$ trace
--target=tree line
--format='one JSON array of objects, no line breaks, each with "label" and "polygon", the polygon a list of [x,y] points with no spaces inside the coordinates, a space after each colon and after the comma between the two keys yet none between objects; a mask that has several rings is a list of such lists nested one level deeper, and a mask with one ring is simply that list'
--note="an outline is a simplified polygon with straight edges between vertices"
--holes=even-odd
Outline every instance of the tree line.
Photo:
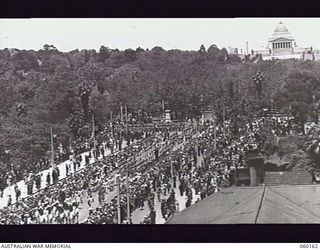
[{"label": "tree line", "polygon": [[[199,115],[204,108],[213,107],[221,121],[223,112],[237,124],[239,116],[248,117],[256,115],[265,107],[274,107],[288,111],[295,117],[297,123],[302,125],[309,119],[317,120],[317,103],[320,98],[319,87],[320,68],[318,62],[293,60],[275,61],[264,61],[249,57],[241,58],[237,55],[229,54],[225,48],[219,49],[215,44],[206,49],[203,45],[196,51],[166,50],[158,46],[149,50],[140,48],[121,50],[101,46],[100,50],[75,50],[61,53],[55,46],[46,44],[40,51],[28,50],[6,49],[0,50],[0,84],[2,92],[0,96],[0,154],[2,159],[6,159],[6,153],[9,149],[12,163],[25,166],[48,154],[50,147],[49,128],[53,127],[59,142],[67,146],[69,140],[78,136],[89,127],[92,113],[94,114],[98,125],[107,124],[111,111],[115,118],[120,112],[120,105],[127,106],[129,113],[137,116],[142,113],[144,117],[157,116],[161,114],[163,106],[182,117]],[[259,71],[264,75],[258,85],[253,78],[257,75]]]}]

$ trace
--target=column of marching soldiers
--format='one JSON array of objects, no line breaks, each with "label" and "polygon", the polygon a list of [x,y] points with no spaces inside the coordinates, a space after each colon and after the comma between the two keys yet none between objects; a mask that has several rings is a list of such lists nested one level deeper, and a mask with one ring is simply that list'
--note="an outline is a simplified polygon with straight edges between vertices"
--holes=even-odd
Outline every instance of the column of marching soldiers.
[{"label": "column of marching soldiers", "polygon": [[[15,188],[16,200],[10,199],[6,207],[1,210],[1,224],[64,223],[87,223],[95,224],[132,223],[132,215],[136,209],[143,210],[146,202],[149,212],[143,219],[142,224],[156,224],[156,217],[161,217],[165,220],[183,208],[208,196],[233,183],[232,169],[244,166],[243,156],[247,142],[259,146],[258,131],[265,122],[260,120],[249,121],[241,127],[236,135],[228,132],[228,121],[223,120],[222,124],[209,123],[201,125],[197,124],[183,123],[164,126],[129,128],[127,121],[124,126],[114,126],[111,118],[109,129],[112,145],[115,141],[114,136],[117,132],[121,134],[127,132],[144,134],[137,140],[128,142],[125,148],[121,148],[121,141],[118,151],[106,156],[106,144],[95,135],[94,128],[94,119],[92,119],[92,134],[93,146],[89,153],[72,157],[73,171],[70,164],[66,163],[66,178],[59,180],[59,168],[54,164],[53,132],[51,132],[52,158],[53,172],[57,175],[53,181],[47,179],[47,184],[44,189],[40,189],[41,185],[36,183],[37,192],[32,194],[33,187],[29,188],[29,196],[22,198],[19,194],[19,188]],[[81,217],[82,210],[86,206],[88,211],[87,215]],[[185,204],[179,203],[179,195],[187,200]],[[98,196],[99,205],[94,206],[94,196]],[[157,204],[160,205],[161,215],[157,210]],[[109,194],[110,200],[104,200]]]}]

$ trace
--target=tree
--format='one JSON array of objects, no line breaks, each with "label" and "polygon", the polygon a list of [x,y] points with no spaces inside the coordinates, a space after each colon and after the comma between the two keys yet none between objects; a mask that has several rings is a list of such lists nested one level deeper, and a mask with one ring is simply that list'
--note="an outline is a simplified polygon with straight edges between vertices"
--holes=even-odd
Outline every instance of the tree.
[{"label": "tree", "polygon": [[139,47],[136,49],[137,54],[138,53],[141,53],[145,51],[143,48]]},{"label": "tree", "polygon": [[212,45],[208,48],[207,53],[207,54],[210,59],[220,63],[224,62],[225,58],[226,60],[226,56],[224,52],[225,51],[220,50],[216,45]]},{"label": "tree", "polygon": [[[286,110],[290,105],[292,114],[301,126],[318,109],[312,104],[320,99],[319,79],[320,75],[320,66],[317,62],[292,60],[246,62],[240,63],[240,58],[229,55],[226,50],[213,45],[207,49],[202,45],[198,51],[165,50],[157,45],[151,50],[146,49],[126,50],[110,49],[102,45],[96,57],[93,50],[76,50],[65,53],[57,51],[54,46],[47,45],[44,50],[37,51],[13,50],[0,50],[0,86],[2,93],[0,97],[0,147],[8,147],[12,152],[12,162],[18,162],[22,169],[32,165],[34,160],[44,157],[50,146],[48,135],[48,128],[53,125],[60,134],[66,133],[64,142],[68,143],[67,138],[72,136],[87,135],[89,128],[90,112],[94,112],[97,122],[106,123],[112,110],[115,117],[119,112],[119,104],[128,105],[131,113],[136,113],[141,110],[141,118],[145,119],[149,114],[158,115],[162,112],[162,102],[178,116],[182,114],[199,115],[199,110],[213,106],[221,118],[222,114],[222,103],[224,103],[229,117],[234,117],[231,125],[235,132],[245,122],[244,118],[257,116],[265,106],[272,106]],[[259,70],[267,76],[260,94],[261,100],[256,99],[258,89],[251,78]]]},{"label": "tree", "polygon": [[253,77],[253,79],[255,86],[257,94],[258,99],[261,100],[262,96],[262,90],[263,86],[264,74],[261,72],[257,72]]},{"label": "tree", "polygon": [[98,59],[99,62],[106,62],[104,61],[110,57],[110,49],[108,47],[102,46],[101,46],[99,50]]},{"label": "tree", "polygon": [[131,49],[126,49],[124,52],[125,57],[126,61],[126,62],[130,62],[135,61],[137,57],[136,53],[137,52]]},{"label": "tree", "polygon": [[307,71],[293,70],[289,74],[283,86],[283,88],[278,91],[275,96],[276,96],[275,100],[278,107],[284,108],[289,106],[290,110],[296,121],[300,125],[302,133],[304,133],[304,125],[307,120],[309,115],[312,114],[313,94],[315,92],[319,89],[318,80],[317,76],[311,72]]},{"label": "tree", "polygon": [[58,51],[56,47],[54,45],[50,45],[46,44],[43,46],[43,50],[46,51]]},{"label": "tree", "polygon": [[308,116],[310,111],[310,107],[307,103],[303,102],[292,102],[290,103],[291,107],[291,112],[294,117],[297,124],[299,124],[302,132],[305,133],[304,126],[307,121]]},{"label": "tree", "polygon": [[204,45],[202,44],[200,47],[199,52],[205,54],[206,53],[206,49]]}]

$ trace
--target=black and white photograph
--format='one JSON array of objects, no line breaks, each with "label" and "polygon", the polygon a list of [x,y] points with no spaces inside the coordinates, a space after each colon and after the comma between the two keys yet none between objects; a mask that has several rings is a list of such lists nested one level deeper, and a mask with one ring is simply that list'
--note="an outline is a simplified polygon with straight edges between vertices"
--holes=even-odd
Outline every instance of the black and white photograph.
[{"label": "black and white photograph", "polygon": [[32,19],[0,19],[0,224],[21,226],[42,224],[123,225],[227,224],[320,224],[320,36],[320,18],[208,18],[190,19],[106,18]]}]

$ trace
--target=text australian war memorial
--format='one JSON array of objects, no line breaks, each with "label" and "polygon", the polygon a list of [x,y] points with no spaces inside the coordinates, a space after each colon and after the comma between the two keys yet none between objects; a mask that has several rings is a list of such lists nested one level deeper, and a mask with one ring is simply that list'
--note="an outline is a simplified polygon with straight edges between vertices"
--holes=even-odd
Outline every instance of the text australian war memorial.
[{"label": "text australian war memorial", "polygon": [[0,49],[0,81],[2,92],[0,99],[0,225],[50,224],[239,224],[272,223],[320,223],[319,197],[320,191],[320,128],[319,124],[320,76],[319,52],[313,48],[300,48],[284,23],[279,22],[263,49],[248,49],[240,54],[238,49],[199,46],[198,50],[183,51],[176,49],[166,50],[159,46],[149,49],[138,48],[122,50],[101,46],[99,50],[76,50],[61,52],[53,45],[46,44],[39,50]]}]

